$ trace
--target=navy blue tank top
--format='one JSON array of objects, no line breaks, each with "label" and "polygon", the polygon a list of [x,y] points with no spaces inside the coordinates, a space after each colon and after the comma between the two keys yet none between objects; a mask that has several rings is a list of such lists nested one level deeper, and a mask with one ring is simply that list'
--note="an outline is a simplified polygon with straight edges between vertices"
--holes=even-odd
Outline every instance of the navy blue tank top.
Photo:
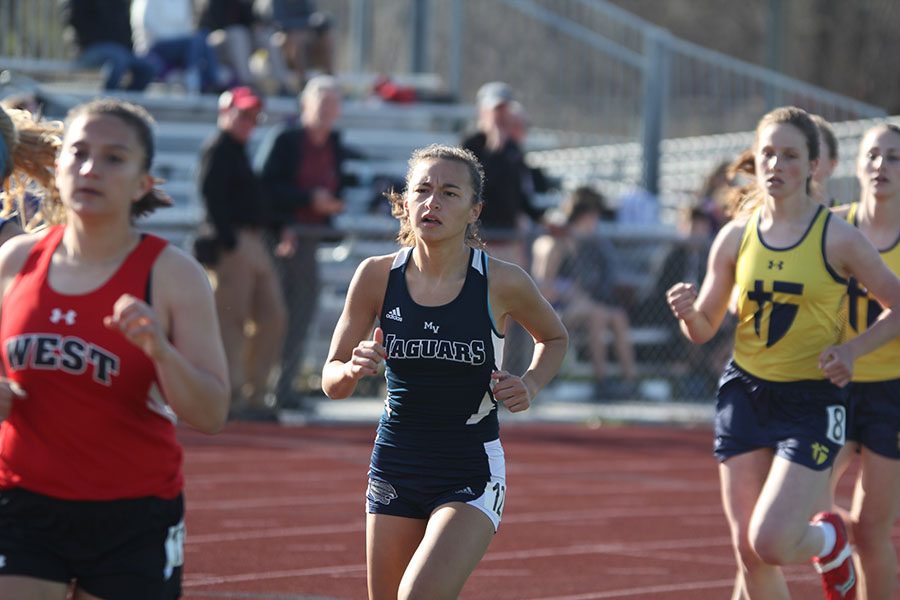
[{"label": "navy blue tank top", "polygon": [[[416,303],[409,294],[405,273],[413,248],[403,248],[396,256],[389,276],[379,323],[385,334],[387,395],[376,441],[375,460],[386,449],[415,451],[422,463],[432,462],[427,458],[436,451],[453,461],[453,448],[471,447],[477,456],[483,457],[483,443],[499,438],[497,407],[491,389],[491,374],[501,362],[503,338],[496,329],[489,308],[487,272],[487,257],[482,250],[472,249],[465,281],[459,295],[443,306],[423,306]],[[465,456],[464,452],[455,456],[457,461]]]}]

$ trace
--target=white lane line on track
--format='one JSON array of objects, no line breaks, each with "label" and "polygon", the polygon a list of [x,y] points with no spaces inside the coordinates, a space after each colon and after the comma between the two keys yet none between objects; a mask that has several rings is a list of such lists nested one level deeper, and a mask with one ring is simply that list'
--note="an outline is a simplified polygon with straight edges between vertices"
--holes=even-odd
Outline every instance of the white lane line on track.
[{"label": "white lane line on track", "polygon": [[[698,515],[709,514],[713,507],[709,506],[670,507],[649,507],[638,509],[628,508],[556,512],[551,513],[546,511],[512,515],[504,518],[503,523],[507,526],[521,524],[598,521],[627,518],[652,518],[659,517],[672,518],[672,515]],[[279,538],[310,535],[341,534],[365,529],[365,522],[361,518],[358,522],[336,525],[322,525],[281,528],[253,529],[223,533],[195,534],[188,535],[185,541],[186,545],[248,540]]]},{"label": "white lane line on track", "polygon": [[[488,552],[481,562],[489,562],[591,554],[632,554],[639,558],[657,556],[652,552],[667,549],[707,548],[713,545],[729,544],[728,538],[707,538],[691,540],[673,540],[634,544],[594,544],[504,552]],[[366,568],[364,564],[353,565],[327,566],[303,569],[248,573],[218,576],[208,575],[199,575],[187,578],[183,585],[190,587],[247,581],[353,573],[359,572],[364,573]],[[691,558],[691,562],[696,562],[696,555],[684,559]]]},{"label": "white lane line on track", "polygon": [[364,492],[362,488],[359,493],[309,496],[268,497],[227,500],[190,501],[188,507],[191,512],[202,511],[242,510],[252,508],[263,508],[323,504],[328,505],[348,503],[361,504]]}]

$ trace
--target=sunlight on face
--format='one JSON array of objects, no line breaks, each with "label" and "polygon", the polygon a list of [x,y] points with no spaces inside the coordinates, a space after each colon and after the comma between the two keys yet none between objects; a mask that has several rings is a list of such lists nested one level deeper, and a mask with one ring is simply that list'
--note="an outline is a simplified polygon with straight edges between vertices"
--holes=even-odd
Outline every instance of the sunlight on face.
[{"label": "sunlight on face", "polygon": [[130,214],[131,205],[138,200],[147,192],[152,181],[144,166],[145,156],[136,132],[125,121],[113,115],[97,114],[87,114],[76,117],[66,132],[58,160],[56,180],[63,202],[67,208],[78,214],[123,213]]},{"label": "sunlight on face", "polygon": [[871,195],[877,199],[900,198],[900,133],[885,127],[881,127],[868,131],[860,145],[860,152],[857,162],[857,176],[864,195]]},{"label": "sunlight on face", "polygon": [[800,192],[805,192],[807,180],[817,165],[817,161],[810,161],[805,137],[799,129],[787,123],[773,123],[766,126],[758,132],[755,155],[756,176],[759,187],[774,198],[782,198],[791,196]]},{"label": "sunlight on face", "polygon": [[444,159],[426,159],[416,165],[410,176],[405,201],[406,210],[410,220],[410,224],[418,237],[450,237],[460,234],[464,235],[467,225],[477,220],[481,207],[481,203],[473,203],[474,191],[467,166],[460,161]]}]

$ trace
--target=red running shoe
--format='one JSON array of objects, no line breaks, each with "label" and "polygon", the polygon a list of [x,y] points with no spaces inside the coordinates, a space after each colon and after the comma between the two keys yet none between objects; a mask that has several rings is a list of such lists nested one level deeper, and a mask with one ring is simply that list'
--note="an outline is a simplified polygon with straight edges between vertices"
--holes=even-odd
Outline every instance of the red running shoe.
[{"label": "red running shoe", "polygon": [[826,522],[831,524],[836,532],[836,539],[834,547],[831,553],[824,557],[814,557],[812,560],[814,568],[821,574],[826,600],[854,600],[856,596],[856,587],[857,581],[851,550],[845,525],[838,514],[827,512],[820,512],[813,517],[811,523]]}]

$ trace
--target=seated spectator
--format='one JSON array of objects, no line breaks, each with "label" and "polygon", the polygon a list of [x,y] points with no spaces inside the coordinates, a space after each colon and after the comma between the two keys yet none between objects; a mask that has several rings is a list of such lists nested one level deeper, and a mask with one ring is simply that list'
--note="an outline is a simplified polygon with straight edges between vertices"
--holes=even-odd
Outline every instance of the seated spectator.
[{"label": "seated spectator", "polygon": [[132,0],[131,19],[135,49],[139,55],[154,63],[158,75],[176,69],[184,71],[185,88],[190,93],[219,91],[218,61],[214,52],[206,41],[206,32],[195,30],[192,0]]},{"label": "seated spectator", "polygon": [[659,223],[659,205],[658,198],[650,192],[642,188],[635,188],[620,198],[617,213],[617,222],[624,225],[655,225]]},{"label": "seated spectator", "polygon": [[108,90],[122,89],[127,74],[131,76],[124,88],[133,91],[143,91],[156,75],[156,70],[152,62],[135,55],[133,51],[129,6],[131,0],[64,0],[62,4],[62,14],[67,27],[67,37],[71,38],[77,49],[76,64],[82,67],[101,67],[104,74],[104,88]]},{"label": "seated spectator", "polygon": [[706,273],[708,256],[713,240],[712,233],[717,224],[714,216],[709,214],[701,205],[683,210],[679,224],[681,240],[672,247],[664,262],[653,292],[639,311],[646,317],[646,322],[671,329],[671,343],[664,353],[673,359],[683,360],[687,367],[680,394],[688,397],[711,396],[715,392],[718,378],[730,357],[733,346],[734,319],[728,315],[712,340],[701,345],[688,342],[680,332],[677,320],[672,319],[666,298],[666,291],[678,282],[692,283],[699,288]]},{"label": "seated spectator", "polygon": [[731,188],[731,182],[728,171],[730,161],[721,161],[708,174],[697,194],[698,207],[711,218],[713,227],[710,236],[714,237],[717,232],[728,220],[727,211],[729,192]]},{"label": "seated spectator", "polygon": [[271,46],[278,49],[292,75],[291,80],[298,91],[307,81],[307,71],[310,67],[321,73],[333,74],[334,43],[330,16],[318,11],[314,0],[256,0],[255,9],[257,16],[268,29],[267,33],[271,36]]},{"label": "seated spectator", "polygon": [[[545,296],[557,310],[570,331],[585,331],[585,339],[596,379],[596,392],[598,399],[631,395],[636,392],[637,372],[628,316],[625,310],[614,304],[613,298],[616,280],[614,251],[608,241],[598,236],[597,228],[603,207],[602,195],[590,188],[582,187],[575,190],[566,198],[561,209],[563,222],[554,235],[544,235],[537,238],[532,247],[533,274]],[[611,381],[607,376],[607,350],[608,336],[612,338],[622,375],[622,381]]]},{"label": "seated spectator", "polygon": [[268,93],[289,93],[299,88],[291,84],[290,75],[284,63],[280,50],[274,47],[264,25],[257,17],[253,0],[200,0],[199,27],[209,32],[208,43],[216,50],[220,62],[231,70],[231,85],[250,86]]}]

